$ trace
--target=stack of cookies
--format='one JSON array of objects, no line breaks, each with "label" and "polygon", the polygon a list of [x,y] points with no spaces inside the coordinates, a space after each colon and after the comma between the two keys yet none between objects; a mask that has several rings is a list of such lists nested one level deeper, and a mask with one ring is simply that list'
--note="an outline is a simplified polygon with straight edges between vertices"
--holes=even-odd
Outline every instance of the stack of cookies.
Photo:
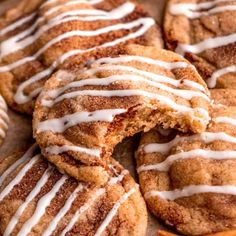
[{"label": "stack of cookies", "polygon": [[[189,1],[168,0],[162,30],[152,17],[135,1],[117,0],[22,0],[0,17],[0,95],[0,138],[2,143],[8,128],[7,103],[10,108],[20,113],[33,116],[33,136],[36,142],[26,150],[17,151],[0,161],[0,236],[53,235],[146,236],[148,208],[158,219],[184,235],[202,235],[236,228],[236,101],[234,90],[236,86],[236,0]],[[127,137],[132,137],[138,133],[142,135],[135,154],[139,181],[135,181],[125,168],[113,158],[114,147]]]}]

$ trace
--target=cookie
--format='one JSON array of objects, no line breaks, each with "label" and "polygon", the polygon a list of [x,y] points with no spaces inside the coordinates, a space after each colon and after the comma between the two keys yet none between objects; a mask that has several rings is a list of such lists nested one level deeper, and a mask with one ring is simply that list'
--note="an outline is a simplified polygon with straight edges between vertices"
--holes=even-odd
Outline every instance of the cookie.
[{"label": "cookie", "polygon": [[212,115],[212,119],[206,131],[200,134],[195,135],[191,134],[184,134],[173,130],[153,129],[150,132],[143,134],[139,148],[136,154],[137,164],[137,170],[139,174],[140,186],[149,208],[153,214],[166,223],[185,235],[203,235],[210,233],[232,229],[236,229],[236,174],[236,133],[235,129],[236,123],[236,108],[223,106],[214,109]]},{"label": "cookie", "polygon": [[174,50],[178,53],[186,57],[189,61],[195,65],[199,72],[206,81],[209,88],[236,88],[236,25],[234,24],[236,15],[236,6],[235,1],[228,0],[224,1],[212,0],[214,1],[205,1],[195,0],[191,1],[173,0],[169,0],[166,9],[164,24],[164,29],[166,42],[169,49]]},{"label": "cookie", "polygon": [[0,29],[0,81],[0,89],[8,104],[14,109],[21,112],[31,114],[34,108],[35,99],[42,89],[45,82],[50,75],[59,68],[63,68],[73,65],[78,67],[93,58],[97,58],[107,55],[117,54],[121,45],[133,42],[145,45],[153,45],[158,47],[162,47],[162,41],[160,31],[155,22],[140,6],[133,2],[128,2],[124,0],[102,0],[80,1],[46,1],[36,10],[20,18]]},{"label": "cookie", "polygon": [[234,89],[211,89],[211,97],[214,101],[215,105],[235,106],[236,106],[236,90]]},{"label": "cookie", "polygon": [[82,235],[86,236],[93,235],[123,235],[144,236],[147,224],[147,216],[146,207],[140,193],[137,185],[127,171],[118,166],[112,166],[114,176],[109,181],[106,185],[99,187],[94,186],[88,183],[79,182],[72,178],[60,173],[41,156],[34,145],[25,153],[19,152],[4,159],[0,164],[0,170],[1,174],[0,181],[0,235],[41,235],[45,236],[54,235]]},{"label": "cookie", "polygon": [[131,45],[123,48],[124,54],[117,57],[107,57],[96,60],[87,68],[83,70],[66,71],[62,70],[53,75],[47,82],[37,101],[33,119],[34,135],[45,157],[63,171],[80,180],[84,180],[86,171],[79,171],[78,166],[90,172],[85,178],[96,175],[98,181],[106,179],[103,169],[109,164],[111,155],[115,146],[126,137],[142,131],[148,131],[157,124],[161,124],[165,127],[177,128],[184,131],[200,132],[205,130],[209,118],[208,111],[210,103],[207,89],[204,82],[193,67],[183,58],[172,52],[155,48],[136,45]]},{"label": "cookie", "polygon": [[7,113],[7,106],[5,101],[1,95],[0,96],[0,145],[2,144],[6,136],[7,131],[8,129],[9,117]]}]

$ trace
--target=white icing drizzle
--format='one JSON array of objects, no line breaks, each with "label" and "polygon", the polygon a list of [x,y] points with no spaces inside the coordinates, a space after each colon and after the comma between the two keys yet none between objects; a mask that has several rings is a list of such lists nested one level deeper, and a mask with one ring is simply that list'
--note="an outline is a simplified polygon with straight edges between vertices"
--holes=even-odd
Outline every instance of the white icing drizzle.
[{"label": "white icing drizzle", "polygon": [[160,198],[172,201],[179,198],[192,196],[192,195],[204,193],[214,193],[223,194],[236,195],[236,186],[230,185],[219,186],[201,185],[189,185],[191,186],[187,186],[182,189],[178,189],[171,191],[152,191],[145,193],[145,199],[148,199],[152,197],[160,197]]},{"label": "white icing drizzle", "polygon": [[[103,1],[104,0],[89,0],[91,1],[85,0],[71,0],[67,2],[66,2],[61,5],[58,5],[52,8],[51,8],[44,13],[45,16],[50,15],[60,10],[65,7],[74,5],[83,4],[83,3],[87,4],[94,5]],[[40,6],[43,7],[43,6],[44,5]]]},{"label": "white icing drizzle", "polygon": [[108,225],[109,225],[113,218],[117,213],[120,207],[124,202],[128,200],[128,199],[136,190],[136,188],[132,188],[129,192],[125,193],[115,204],[106,217],[103,222],[99,227],[96,232],[94,236],[98,236],[102,235],[102,234]]},{"label": "white icing drizzle", "polygon": [[0,185],[2,185],[2,184],[6,178],[8,176],[17,168],[22,164],[27,162],[29,159],[33,157],[33,155],[38,147],[37,144],[33,144],[35,145],[32,145],[22,157],[15,162],[7,169],[1,174],[0,179]]},{"label": "white icing drizzle", "polygon": [[[148,79],[154,82],[159,83],[170,84],[176,87],[180,86],[182,84],[181,83],[189,87],[197,89],[204,92],[208,94],[208,93],[205,88],[201,85],[193,81],[187,80],[188,79],[181,81],[182,80],[177,80],[167,76],[157,74],[150,72],[144,71],[130,66],[118,65],[104,65],[101,67],[86,70],[85,72],[89,74],[91,73],[95,74],[98,72],[107,70],[116,71],[135,73],[137,73],[139,77],[143,75],[142,81],[146,78],[145,82],[149,82],[146,80]],[[55,89],[50,91],[46,93],[53,98],[57,97],[61,94],[68,89],[82,86],[87,85],[107,85],[110,83],[104,83],[105,78],[103,79],[100,78],[99,80],[85,79],[82,81],[78,81],[72,82],[62,88]],[[133,74],[122,74],[118,76],[126,76],[126,75],[130,77],[132,75],[133,77]],[[117,78],[113,76],[111,77],[106,77],[109,78]],[[205,95],[201,95],[199,96],[203,96]]]},{"label": "white icing drizzle", "polygon": [[134,56],[122,55],[122,56],[114,58],[110,57],[103,58],[96,60],[96,63],[100,64],[107,63],[106,67],[98,68],[87,71],[92,71],[96,72],[96,70],[102,69],[106,69],[110,68],[110,70],[120,70],[134,72],[138,73],[138,74],[153,78],[156,78],[158,82],[162,82],[171,84],[175,86],[180,86],[181,83],[185,84],[185,85],[199,90],[205,92],[207,92],[205,87],[202,85],[196,82],[186,79],[182,80],[177,80],[170,77],[164,76],[149,72],[137,69],[133,67],[129,66],[119,65],[109,66],[109,64],[114,64],[128,62],[135,61],[152,65],[155,65],[164,68],[168,70],[180,69],[189,68],[196,70],[195,67],[187,62],[181,61],[183,62],[168,62],[150,58],[142,56]]},{"label": "white icing drizzle", "polygon": [[236,42],[236,33],[232,33],[232,34],[224,36],[220,36],[213,38],[209,38],[202,41],[198,43],[193,45],[185,44],[178,44],[178,45],[175,51],[180,54],[183,55],[187,52],[193,53],[197,54],[209,49],[212,49],[228,45]]},{"label": "white icing drizzle", "polygon": [[73,216],[72,218],[60,235],[61,236],[65,236],[67,232],[69,232],[73,227],[78,220],[81,215],[86,211],[87,211],[92,204],[95,203],[95,202],[98,198],[104,194],[105,194],[105,190],[104,188],[100,188],[93,194],[92,198],[89,199],[83,206],[79,208]]},{"label": "white icing drizzle", "polygon": [[104,110],[97,110],[93,112],[78,112],[68,115],[65,116],[61,118],[57,118],[40,122],[36,125],[36,129],[38,133],[46,131],[58,132],[61,133],[65,131],[67,129],[80,123],[89,122],[93,122],[97,121],[104,122],[112,122],[115,116],[126,112],[128,110],[122,109],[106,109]]},{"label": "white icing drizzle", "polygon": [[165,155],[170,151],[172,147],[176,146],[177,144],[181,142],[198,140],[203,142],[208,143],[215,141],[223,141],[232,143],[236,143],[236,138],[224,132],[214,132],[216,133],[208,132],[202,132],[204,133],[188,136],[179,136],[177,135],[174,139],[167,143],[152,143],[145,145],[142,147],[145,153],[153,153],[157,152],[162,154]]},{"label": "white icing drizzle", "polygon": [[[60,235],[61,236],[65,236],[67,232],[68,232],[73,228],[75,224],[79,219],[79,218],[84,212],[88,210],[91,205],[101,196],[105,194],[106,191],[105,188],[100,188],[91,196],[93,197],[89,199],[87,203],[86,203],[76,211],[76,212],[73,216],[70,221]],[[117,183],[122,181],[125,175],[127,175],[129,172],[125,170],[121,172],[121,174],[115,177],[111,178],[109,182],[108,181],[108,185],[112,185],[117,184]],[[102,228],[104,228],[104,224],[106,225],[105,228],[109,223],[109,219],[108,219],[106,218],[104,222],[102,224]],[[112,216],[110,216],[112,213],[114,218],[114,211],[115,211],[119,210],[117,209],[118,210],[113,210],[111,214],[110,212],[109,218]],[[126,197],[122,197],[121,200],[124,198]],[[116,203],[119,204],[119,202]],[[130,195],[132,194],[131,192]],[[121,202],[120,205],[122,204]],[[124,196],[126,196],[125,194]],[[119,209],[119,206],[118,207]]]},{"label": "white icing drizzle", "polygon": [[[132,29],[141,25],[141,20],[146,19],[144,18],[140,18],[140,19],[132,21],[132,22],[125,23],[121,23],[114,25],[109,26],[95,30],[91,31],[80,31],[82,30],[69,31],[56,37],[50,41],[48,42],[33,55],[29,57],[25,57],[25,58],[19,60],[18,63],[21,61],[21,64],[25,64],[25,60],[26,60],[31,57],[31,61],[35,60],[40,56],[49,48],[57,43],[62,41],[62,40],[74,37],[91,37],[96,36],[110,32],[118,30],[123,30],[128,29],[126,30]],[[4,55],[5,49],[2,44],[1,50],[1,54]],[[147,19],[151,19],[154,23],[154,20],[150,18],[146,18]],[[9,49],[9,44],[8,47],[5,47]],[[12,64],[8,65],[11,66],[11,65]],[[18,62],[13,62],[16,63]]]},{"label": "white icing drizzle", "polygon": [[183,84],[190,87],[197,89],[198,89],[203,92],[204,92],[209,95],[210,93],[210,92],[206,90],[206,88],[202,85],[196,82],[189,80],[185,79],[184,81],[183,79]]},{"label": "white icing drizzle", "polygon": [[200,17],[222,12],[227,11],[235,11],[236,9],[236,5],[217,6],[217,4],[225,2],[232,2],[232,0],[216,0],[214,1],[210,1],[198,3],[183,3],[171,4],[169,8],[170,13],[174,15],[184,15],[189,18],[192,19],[200,18]]},{"label": "white icing drizzle", "polygon": [[[115,45],[128,40],[139,37],[145,33],[149,28],[155,24],[155,21],[151,18],[139,18],[139,19],[126,23],[108,26],[94,31],[79,31],[81,30],[67,32],[58,36],[50,41],[39,50],[34,55],[23,58],[10,64],[6,65],[0,67],[0,72],[6,72],[36,59],[47,49],[54,44],[64,39],[76,36],[86,36],[88,37],[95,36],[115,30],[132,29],[136,27],[140,27],[136,32],[132,32],[125,36],[98,46],[83,50],[72,50],[62,55],[48,68],[36,74],[20,85],[17,90],[15,97],[16,102],[19,104],[25,103],[31,100],[38,95],[42,88],[38,88],[30,93],[27,97],[23,92],[25,88],[31,84],[44,78],[50,75],[58,65],[62,63],[70,57],[95,50],[101,48],[114,46]],[[75,4],[84,3],[95,4],[102,1],[96,0],[92,1],[70,1],[54,7],[44,13],[44,16],[38,18],[34,25],[22,32],[12,37],[1,44],[1,56],[7,55],[7,54],[20,49],[32,43],[43,33],[52,27],[63,22],[75,20],[82,20],[86,21],[97,20],[110,20],[123,18],[135,10],[135,4],[128,2],[109,12],[93,9],[84,9],[76,11],[75,10],[64,12],[50,19],[46,25],[42,25],[36,33],[32,36],[30,35],[37,27],[40,23],[45,21],[45,16],[57,11],[61,7]],[[89,16],[84,16],[80,17],[77,15],[91,15]]]},{"label": "white icing drizzle", "polygon": [[64,184],[65,182],[69,177],[65,175],[63,175],[56,183],[51,190],[41,198],[38,202],[35,210],[33,215],[26,221],[20,230],[17,235],[20,236],[24,236],[31,232],[31,229],[37,224],[40,219],[45,213],[46,208],[49,206],[52,200],[56,195],[57,193]]},{"label": "white icing drizzle", "polygon": [[40,156],[41,155],[37,155],[30,159],[30,160],[19,172],[13,180],[4,188],[0,194],[0,201],[2,201],[5,197],[5,196],[9,194],[15,186],[19,184],[25,175],[38,160],[39,160]]},{"label": "white icing drizzle", "polygon": [[113,177],[108,181],[108,185],[112,185],[110,186],[117,184],[117,183],[122,181],[125,176],[129,174],[129,171],[128,170],[124,170],[120,173],[121,174],[115,177]]},{"label": "white icing drizzle", "polygon": [[97,157],[101,157],[100,156],[101,151],[98,149],[87,148],[78,146],[66,145],[60,146],[56,146],[50,146],[45,149],[45,151],[49,154],[53,155],[57,155],[62,153],[70,151],[83,153],[87,154],[91,156]]},{"label": "white icing drizzle", "polygon": [[[111,20],[116,19],[120,19],[126,16],[134,11],[135,7],[134,3],[127,3],[123,4],[110,12],[102,11],[94,9],[88,9],[76,10],[64,12],[51,19],[47,24],[42,26],[33,35],[30,35],[42,21],[43,22],[48,14],[45,13],[44,16],[40,17],[31,27],[20,33],[6,40],[1,43],[1,57],[3,57],[18,50],[22,49],[29,45],[33,43],[44,33],[55,26],[63,23],[77,20],[82,21]],[[38,51],[35,55],[36,58],[41,55],[44,51],[54,44],[64,39],[76,36],[94,36],[115,30],[123,29],[123,24],[117,24],[117,25],[105,27],[94,31],[79,31],[81,30],[67,32],[58,36],[45,45],[43,48]],[[86,17],[79,17],[75,15],[93,15]],[[29,34],[30,36],[24,37]],[[54,11],[54,8],[50,9]],[[126,28],[125,24],[124,28]],[[92,16],[97,15],[99,16]]]},{"label": "white icing drizzle", "polygon": [[236,71],[236,66],[234,65],[230,66],[229,66],[215,71],[210,78],[206,79],[208,80],[206,81],[209,88],[214,88],[216,86],[217,82],[217,81],[220,77],[225,75],[226,74],[231,73],[235,73]]},{"label": "white icing drizzle", "polygon": [[[60,96],[56,99],[53,101],[42,99],[41,101],[42,105],[47,107],[51,107],[55,104],[64,100],[65,99],[74,98],[80,96],[91,96],[112,97],[120,97],[139,96],[143,96],[148,98],[157,100],[161,103],[167,105],[173,109],[178,111],[183,112],[193,111],[195,109],[187,106],[178,104],[168,97],[166,96],[160,95],[142,90],[136,89],[128,89],[126,90],[86,90],[71,92]],[[200,109],[205,110],[202,108],[197,108]],[[204,111],[208,113],[206,110]]]},{"label": "white icing drizzle", "polygon": [[228,124],[234,126],[236,126],[236,119],[229,117],[223,116],[221,117],[217,117],[212,119],[213,122],[219,123],[223,123]]},{"label": "white icing drizzle", "polygon": [[192,65],[191,65],[187,62],[181,61],[183,62],[168,62],[160,60],[150,58],[142,56],[135,56],[125,55],[121,55],[121,56],[113,58],[111,57],[107,57],[99,59],[95,61],[98,64],[104,64],[102,63],[109,64],[115,64],[128,62],[135,61],[143,63],[145,63],[158,66],[170,70],[182,68],[192,67]]},{"label": "white icing drizzle", "polygon": [[53,219],[47,228],[42,234],[42,236],[48,236],[52,235],[53,232],[56,228],[58,224],[67,213],[70,209],[78,194],[80,192],[84,189],[84,186],[81,184],[78,185],[78,186],[66,201],[64,205]]},{"label": "white icing drizzle", "polygon": [[[39,199],[33,214],[23,225],[17,234],[19,236],[23,236],[28,235],[37,224],[45,213],[46,212],[46,208],[50,206],[51,202],[56,196],[65,183],[70,177],[63,175],[54,185],[51,190]],[[41,177],[36,184],[24,201],[19,207],[16,211],[10,220],[3,235],[10,235],[19,221],[22,215],[29,205],[36,197],[38,195],[49,179],[54,169],[51,165],[44,172]],[[79,192],[82,192],[86,186],[83,184],[81,182],[67,199],[63,207],[59,211],[49,224],[42,234],[44,236],[48,236],[52,234],[63,217],[68,213],[77,197]],[[80,217],[80,215],[90,208],[93,203],[101,196],[105,194],[106,190],[105,188],[99,188],[85,204],[78,209],[72,217],[69,223],[66,227],[62,232],[61,235],[64,235],[71,230]],[[26,173],[42,155],[37,155],[30,160],[22,169],[18,174],[8,185],[3,191],[0,196],[1,201],[5,197],[15,185],[19,183]],[[126,193],[122,196],[118,202],[116,202],[114,206],[100,226],[97,233],[104,231],[105,229],[119,209],[120,205],[124,203],[128,198],[136,189],[133,189]],[[129,173],[127,170],[123,170],[120,174],[114,177],[109,180],[108,185],[112,186],[122,181],[125,176]],[[37,148],[37,145],[35,144],[25,153],[24,158],[27,157],[29,160]],[[17,160],[12,166],[15,167],[19,164]],[[18,160],[22,160],[22,158]]]},{"label": "white icing drizzle", "polygon": [[[104,1],[102,0],[70,0],[65,3],[63,4],[70,5],[85,3],[88,3],[92,5],[98,4],[99,3]],[[49,4],[59,1],[57,0],[47,0],[47,1],[43,3],[40,7],[41,9],[48,5]]]},{"label": "white icing drizzle", "polygon": [[[61,56],[48,68],[40,72],[21,84],[17,89],[17,90],[16,94],[14,98],[17,103],[19,104],[23,104],[29,101],[33,98],[38,95],[41,90],[41,88],[39,88],[33,91],[28,95],[24,95],[24,89],[29,85],[46,77],[47,76],[49,76],[58,65],[65,62],[65,61],[71,57],[79,55],[88,52],[103,48],[111,47],[123,42],[127,41],[131,39],[139,37],[144,34],[147,30],[155,24],[155,21],[151,18],[141,18],[137,20],[130,23],[129,24],[133,23],[133,27],[137,26],[141,26],[141,28],[136,31],[125,36],[103,44],[98,46],[87,49],[81,50],[83,49],[78,49],[69,51]],[[32,57],[26,57],[9,65],[0,67],[0,73],[8,71],[13,69],[27,62],[34,60]]]},{"label": "white icing drizzle", "polygon": [[236,159],[236,151],[229,150],[221,151],[216,151],[200,149],[196,149],[190,151],[182,152],[168,156],[163,162],[157,164],[149,165],[143,165],[141,166],[137,169],[138,173],[145,171],[155,170],[158,171],[168,171],[172,164],[176,161],[185,159],[196,158],[198,157],[203,158],[218,160]]},{"label": "white icing drizzle", "polygon": [[[149,28],[155,24],[155,21],[151,18],[139,18],[139,19],[126,23],[122,23],[114,25],[109,26],[95,30],[91,31],[79,31],[81,30],[74,31],[70,31],[58,36],[47,43],[39,50],[33,55],[20,59],[16,61],[11,64],[5,65],[0,67],[0,72],[6,72],[26,63],[35,60],[45,52],[48,48],[64,39],[65,39],[77,36],[87,37],[96,36],[116,30],[132,29],[136,27],[142,26],[140,29],[123,37],[96,47],[91,48],[82,50],[78,49],[79,50],[72,50],[62,55],[58,60],[62,62],[72,56],[78,55],[83,53],[92,51],[98,48],[104,47],[108,47],[113,46],[120,43],[140,36],[144,34]],[[55,60],[54,64],[57,62]]]},{"label": "white icing drizzle", "polygon": [[17,224],[24,211],[28,206],[31,201],[38,195],[44,185],[45,185],[49,178],[51,169],[53,168],[49,167],[44,173],[43,175],[39,180],[36,185],[27,197],[23,204],[19,207],[7,226],[3,236],[6,236],[11,235],[12,232],[14,228]]},{"label": "white icing drizzle", "polygon": [[[53,90],[48,92],[49,96],[53,96],[53,98],[57,98],[59,100],[61,99],[56,97],[68,89],[72,88],[76,88],[88,85],[106,86],[119,81],[143,82],[149,84],[149,85],[168,92],[185,99],[190,100],[195,97],[200,97],[210,102],[210,98],[205,94],[201,92],[196,91],[192,91],[181,89],[174,89],[170,87],[155,81],[155,80],[145,78],[137,75],[129,74],[123,74],[119,75],[115,75],[104,78],[94,78],[77,81],[70,83],[62,88],[56,89]],[[163,77],[167,79],[168,79],[168,77],[162,76]]]},{"label": "white icing drizzle", "polygon": [[36,15],[36,13],[33,13],[29,15],[25,17],[24,17],[19,20],[15,22],[0,30],[0,36],[2,36],[16,29],[26,23],[32,20],[33,20],[33,19]]}]

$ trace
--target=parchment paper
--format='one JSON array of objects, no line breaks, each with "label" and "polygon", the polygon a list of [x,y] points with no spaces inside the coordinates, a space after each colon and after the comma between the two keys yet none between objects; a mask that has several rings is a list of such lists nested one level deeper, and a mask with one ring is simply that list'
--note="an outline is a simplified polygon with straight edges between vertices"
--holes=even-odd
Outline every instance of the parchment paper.
[{"label": "parchment paper", "polygon": [[[3,158],[8,155],[12,153],[25,147],[33,142],[32,135],[31,120],[31,116],[24,116],[13,111],[12,112],[9,108],[10,124],[9,130],[7,136],[3,144],[0,149],[0,158]],[[133,155],[138,143],[139,135],[136,135],[135,137],[127,139],[117,146],[113,155],[117,160],[127,168],[137,181],[137,176],[135,170],[135,160]],[[165,0],[139,0],[140,3],[144,5],[145,9],[160,23],[161,23]],[[156,220],[150,213],[149,218],[147,236],[157,236],[157,229],[166,229],[163,225]],[[2,1],[0,0],[0,14],[4,13],[6,9],[18,1],[16,0],[10,0]]]}]

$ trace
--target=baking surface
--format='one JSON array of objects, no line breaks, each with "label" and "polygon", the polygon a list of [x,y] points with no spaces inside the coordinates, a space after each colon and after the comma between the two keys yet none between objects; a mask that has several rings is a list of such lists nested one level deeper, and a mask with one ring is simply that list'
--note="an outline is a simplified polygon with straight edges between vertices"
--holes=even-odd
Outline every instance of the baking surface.
[{"label": "baking surface", "polygon": [[[24,147],[24,148],[32,142],[32,138],[31,117],[21,115],[9,110],[10,122],[10,127],[6,139],[4,143],[0,149],[0,159],[7,155]],[[133,154],[138,142],[138,136],[130,139],[123,140],[125,141],[117,146],[113,155],[121,163],[130,171],[133,176],[137,179],[135,172],[135,162]],[[147,11],[159,22],[161,22],[162,15],[164,7],[165,0],[139,0],[138,2],[142,3]],[[153,217],[149,213],[149,222],[148,227],[147,236],[153,236],[157,234],[157,229],[163,229],[164,227]],[[2,1],[0,0],[0,14],[4,13],[6,9],[18,0],[10,0]]]}]

